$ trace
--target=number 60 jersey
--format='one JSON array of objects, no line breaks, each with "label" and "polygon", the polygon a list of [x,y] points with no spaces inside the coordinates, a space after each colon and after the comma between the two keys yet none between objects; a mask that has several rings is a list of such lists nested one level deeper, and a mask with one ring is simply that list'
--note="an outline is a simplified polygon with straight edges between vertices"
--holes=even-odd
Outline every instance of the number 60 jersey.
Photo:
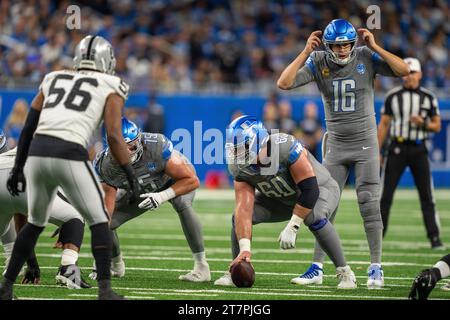
[{"label": "number 60 jersey", "polygon": [[[240,168],[235,164],[229,164],[228,169],[235,181],[247,183],[255,188],[265,196],[278,201],[286,205],[291,206],[295,205],[301,192],[290,174],[289,167],[298,160],[301,154],[305,150],[301,144],[294,136],[282,133],[270,134],[271,144],[275,144],[278,149],[278,162],[279,166],[275,174],[264,175],[259,167],[251,166],[244,168]],[[327,169],[318,162],[309,151],[307,157],[311,164],[317,179],[319,187],[326,186],[335,183]]]},{"label": "number 60 jersey", "polygon": [[111,93],[116,93],[126,100],[128,96],[129,87],[119,77],[99,72],[84,70],[78,71],[65,70],[52,72],[46,75],[39,88],[43,92],[44,98],[43,110],[42,109],[36,134],[48,135],[79,144],[86,148],[93,133],[100,125],[102,120],[107,98]]}]

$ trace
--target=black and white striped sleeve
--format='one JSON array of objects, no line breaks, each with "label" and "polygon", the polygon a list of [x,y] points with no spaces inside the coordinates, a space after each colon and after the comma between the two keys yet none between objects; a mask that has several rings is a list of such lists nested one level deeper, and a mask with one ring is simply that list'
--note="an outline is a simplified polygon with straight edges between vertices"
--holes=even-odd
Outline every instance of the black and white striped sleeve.
[{"label": "black and white striped sleeve", "polygon": [[391,105],[393,96],[394,98],[395,93],[391,93],[386,96],[384,104],[382,107],[381,112],[384,115],[393,116],[392,106]]},{"label": "black and white striped sleeve", "polygon": [[437,116],[435,115],[439,116],[440,114],[439,107],[439,103],[437,97],[433,94],[431,94],[430,98],[431,102],[430,115],[430,117]]}]

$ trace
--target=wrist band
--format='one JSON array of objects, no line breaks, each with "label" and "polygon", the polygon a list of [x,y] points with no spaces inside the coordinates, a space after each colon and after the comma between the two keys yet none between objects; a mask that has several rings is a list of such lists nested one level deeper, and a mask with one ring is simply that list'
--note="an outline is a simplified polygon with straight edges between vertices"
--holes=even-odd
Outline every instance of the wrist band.
[{"label": "wrist band", "polygon": [[239,244],[240,252],[246,251],[251,252],[251,240],[246,238],[243,238],[239,240]]},{"label": "wrist band", "polygon": [[165,190],[160,192],[160,194],[162,202],[166,202],[166,201],[170,200],[176,196],[174,189],[171,187],[167,188],[169,189],[165,189]]}]

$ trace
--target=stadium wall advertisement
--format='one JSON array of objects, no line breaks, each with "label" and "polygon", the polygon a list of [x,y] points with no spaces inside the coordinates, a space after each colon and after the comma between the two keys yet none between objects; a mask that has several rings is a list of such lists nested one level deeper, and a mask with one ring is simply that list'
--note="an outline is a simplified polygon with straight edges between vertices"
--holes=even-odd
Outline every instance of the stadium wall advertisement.
[{"label": "stadium wall advertisement", "polygon": [[[173,141],[174,148],[186,155],[194,164],[200,179],[203,183],[208,173],[214,172],[224,174],[226,167],[225,161],[216,154],[219,145],[223,147],[225,134],[225,127],[231,120],[232,114],[237,111],[262,118],[263,112],[263,106],[267,99],[266,96],[246,95],[168,95],[160,94],[157,99],[157,103],[164,107],[165,135]],[[427,144],[432,167],[432,174],[435,187],[450,187],[450,98],[441,99],[439,100],[442,122],[442,129],[440,133],[434,134]],[[24,99],[30,103],[35,93],[34,91],[0,89],[0,123],[3,127],[17,99]],[[298,122],[303,118],[303,106],[308,103],[313,102],[319,106],[319,118],[325,128],[324,115],[320,96],[282,96],[282,98],[288,99],[292,105],[292,118]],[[138,93],[130,95],[125,107],[145,110],[148,104],[149,96],[145,93]],[[414,188],[413,178],[407,168],[401,179],[400,186]],[[384,97],[380,96],[375,99],[375,109],[378,122]]]}]

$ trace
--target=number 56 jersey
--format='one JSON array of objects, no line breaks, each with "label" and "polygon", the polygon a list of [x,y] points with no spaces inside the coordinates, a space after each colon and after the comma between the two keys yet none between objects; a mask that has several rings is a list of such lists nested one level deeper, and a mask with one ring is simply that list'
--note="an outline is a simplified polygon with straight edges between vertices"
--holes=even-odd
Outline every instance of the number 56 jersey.
[{"label": "number 56 jersey", "polygon": [[[240,168],[235,164],[229,164],[228,168],[235,181],[247,183],[255,188],[265,196],[278,201],[286,205],[291,206],[295,204],[300,194],[300,191],[292,177],[289,167],[299,159],[301,153],[305,151],[302,145],[294,136],[282,133],[270,134],[271,144],[275,144],[275,146],[279,150],[275,153],[278,154],[278,170],[272,174],[265,175],[260,168],[252,167]],[[326,168],[317,161],[309,151],[307,157],[311,164],[317,179],[319,187],[327,187],[331,184],[335,184],[335,182]],[[272,161],[276,161],[274,158]]]},{"label": "number 56 jersey", "polygon": [[67,141],[79,144],[86,148],[93,133],[101,125],[103,118],[104,110],[108,96],[114,92],[126,100],[128,96],[129,87],[119,77],[99,72],[85,70],[79,71],[64,70],[52,72],[46,75],[39,88],[42,92],[44,96],[44,101],[36,133],[54,137]]}]

